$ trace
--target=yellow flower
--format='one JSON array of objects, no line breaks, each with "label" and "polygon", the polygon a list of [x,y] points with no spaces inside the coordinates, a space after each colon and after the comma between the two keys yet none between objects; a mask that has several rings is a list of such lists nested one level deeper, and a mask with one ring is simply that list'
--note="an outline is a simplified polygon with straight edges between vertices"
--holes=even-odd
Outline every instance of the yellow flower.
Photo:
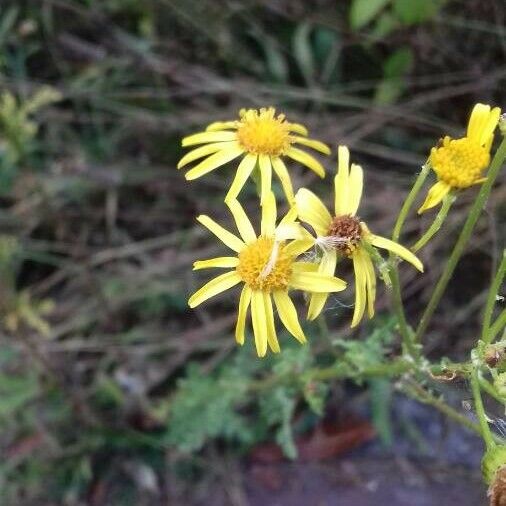
[{"label": "yellow flower", "polygon": [[[339,159],[338,170],[335,180],[335,201],[334,216],[330,213],[320,199],[312,192],[304,188],[299,190],[295,196],[298,215],[300,220],[312,226],[316,234],[314,244],[322,249],[322,257],[318,271],[323,275],[333,275],[335,270],[338,257],[347,257],[352,259],[355,273],[355,307],[351,327],[355,326],[360,322],[367,304],[369,317],[373,318],[376,289],[376,275],[369,251],[374,247],[387,249],[414,265],[418,270],[423,271],[423,266],[416,256],[403,246],[386,238],[371,233],[365,224],[356,215],[361,199],[363,184],[363,172],[360,166],[353,163],[349,169],[349,149],[340,145],[338,152]],[[312,294],[308,310],[308,319],[313,320],[321,313],[328,294]]]},{"label": "yellow flower", "polygon": [[277,215],[275,199],[273,193],[269,192],[262,207],[261,233],[258,237],[238,200],[231,200],[227,204],[235,220],[239,232],[240,238],[225,229],[207,216],[198,216],[198,221],[210,230],[227,246],[234,251],[236,255],[195,262],[194,270],[211,267],[232,269],[213,279],[192,295],[189,300],[189,306],[193,308],[210,298],[238,284],[242,284],[235,335],[237,342],[243,345],[247,313],[250,304],[254,337],[258,356],[265,356],[268,345],[275,354],[280,351],[275,328],[272,298],[276,307],[280,320],[286,328],[299,342],[304,343],[306,338],[300,325],[295,307],[288,294],[289,289],[299,289],[314,293],[324,293],[340,291],[346,288],[346,283],[332,275],[317,273],[317,264],[297,261],[297,257],[312,246],[312,239],[308,240],[304,229],[295,221],[296,213],[294,209],[288,212],[276,228],[275,224]]},{"label": "yellow flower", "polygon": [[204,144],[185,155],[178,163],[178,169],[196,160],[207,157],[186,173],[186,180],[192,180],[198,178],[240,156],[245,155],[240,162],[234,179],[226,197],[226,201],[235,199],[254,169],[258,166],[261,177],[261,197],[262,203],[271,188],[272,169],[280,180],[287,199],[291,203],[294,197],[292,184],[283,157],[288,157],[306,166],[323,178],[325,174],[323,166],[312,156],[293,145],[298,144],[312,148],[326,155],[330,155],[330,149],[322,142],[307,138],[307,129],[300,124],[287,122],[283,114],[277,115],[275,109],[271,107],[258,110],[250,109],[240,111],[240,119],[236,121],[217,122],[208,126],[205,132],[198,133],[184,138],[182,142],[183,147]]},{"label": "yellow flower", "polygon": [[438,182],[431,187],[424,202],[418,211],[419,214],[439,204],[452,189],[461,189],[484,182],[486,178],[482,177],[483,172],[488,166],[490,162],[490,151],[495,129],[499,121],[501,110],[497,106],[491,110],[490,106],[478,103],[473,108],[467,128],[467,134],[464,138],[455,139],[445,136],[438,147],[432,147],[429,159],[429,163],[438,176]]}]

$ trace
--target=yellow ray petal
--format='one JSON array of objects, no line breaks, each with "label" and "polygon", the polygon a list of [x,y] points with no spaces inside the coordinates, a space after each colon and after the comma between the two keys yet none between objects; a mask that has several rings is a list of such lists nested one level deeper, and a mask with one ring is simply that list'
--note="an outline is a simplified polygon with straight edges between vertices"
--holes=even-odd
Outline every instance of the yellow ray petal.
[{"label": "yellow ray petal", "polygon": [[265,308],[262,290],[252,290],[251,303],[251,307],[253,330],[257,354],[260,357],[264,357],[267,350],[267,321],[265,313]]},{"label": "yellow ray petal", "polygon": [[272,157],[271,161],[274,171],[280,180],[281,184],[287,200],[290,205],[292,204],[294,199],[294,195],[292,183],[287,169],[284,163],[281,158],[277,157]]},{"label": "yellow ray petal", "polygon": [[233,146],[237,144],[234,140],[229,142],[221,142],[213,143],[198,147],[189,152],[178,162],[177,167],[179,169],[188,164],[198,159],[221,150],[226,149]]},{"label": "yellow ray petal", "polygon": [[477,103],[473,108],[469,120],[467,130],[467,137],[479,142],[481,137],[481,133],[488,119],[490,111],[490,106],[485,104]]},{"label": "yellow ray petal", "polygon": [[352,216],[356,214],[361,201],[363,186],[363,172],[362,168],[358,165],[352,164],[349,176],[348,183],[349,187],[347,209],[347,213],[351,214]]},{"label": "yellow ray petal", "polygon": [[300,325],[295,307],[288,294],[285,290],[274,290],[272,293],[278,314],[282,323],[285,327],[299,342],[304,343],[306,342],[306,338]]},{"label": "yellow ray petal", "polygon": [[324,178],[325,176],[325,171],[322,165],[313,157],[307,153],[295,147],[291,147],[286,153],[286,155],[298,162],[306,166],[317,174],[319,177]]},{"label": "yellow ray petal", "polygon": [[305,146],[310,147],[326,155],[331,155],[331,150],[327,145],[320,141],[297,136],[292,136],[292,141],[295,143],[301,144]]},{"label": "yellow ray petal", "polygon": [[489,143],[500,117],[501,110],[497,107],[491,110],[489,105],[478,103],[473,108],[469,121],[467,131],[467,137],[473,139],[481,145],[485,145]]},{"label": "yellow ray petal", "polygon": [[[319,273],[330,277],[334,276],[337,260],[337,254],[335,250],[331,250],[324,253],[320,262],[318,270]],[[328,297],[328,293],[312,293],[307,315],[308,320],[314,320],[322,311]]]},{"label": "yellow ray petal", "polygon": [[292,241],[284,247],[284,252],[289,255],[295,257],[300,255],[308,250],[313,247],[315,242],[314,238],[308,237],[304,239],[296,240]]},{"label": "yellow ray petal", "polygon": [[289,123],[289,130],[303,136],[307,136],[308,132],[306,128],[302,125],[297,123]]},{"label": "yellow ray petal", "polygon": [[247,154],[241,161],[237,169],[236,174],[233,181],[231,186],[225,198],[225,202],[229,200],[235,199],[239,194],[251,173],[255,167],[258,158],[257,155]]},{"label": "yellow ray petal", "polygon": [[362,264],[365,269],[366,281],[366,291],[367,299],[368,315],[371,319],[374,315],[374,304],[376,296],[376,277],[373,263],[370,256],[367,251],[363,248],[356,249],[355,255],[359,255],[361,258]]},{"label": "yellow ray petal", "polygon": [[237,344],[243,345],[245,338],[245,325],[247,313],[250,304],[251,298],[251,290],[246,284],[242,289],[239,302],[237,322],[235,332],[235,336]]},{"label": "yellow ray petal", "polygon": [[190,170],[185,175],[186,180],[193,180],[198,178],[227,163],[242,154],[243,150],[237,143],[233,143],[232,146],[220,151],[210,156]]},{"label": "yellow ray petal", "polygon": [[348,148],[345,146],[338,146],[338,171],[334,179],[335,195],[335,212],[336,216],[341,216],[348,213],[349,180],[349,160],[350,156]]},{"label": "yellow ray petal", "polygon": [[306,231],[303,228],[299,223],[280,223],[275,230],[275,238],[279,241],[283,241],[293,239],[302,239]]},{"label": "yellow ray petal", "polygon": [[450,186],[446,183],[442,181],[437,181],[429,190],[426,198],[423,204],[418,210],[418,214],[421,214],[427,210],[434,207],[438,205],[449,192],[451,190]]},{"label": "yellow ray petal", "polygon": [[276,202],[275,200],[274,193],[271,191],[267,193],[267,194],[262,205],[261,226],[261,235],[265,237],[273,237],[275,234],[275,226],[277,214]]},{"label": "yellow ray petal", "polygon": [[240,260],[236,257],[228,257],[218,257],[206,260],[202,260],[194,262],[193,266],[193,270],[197,270],[209,268],[233,268],[237,266]]},{"label": "yellow ray petal", "polygon": [[318,272],[319,264],[314,262],[310,262],[301,261],[297,262],[292,263],[292,271],[307,272],[313,272],[317,273]]},{"label": "yellow ray petal", "polygon": [[421,261],[409,250],[403,246],[395,242],[383,237],[371,234],[367,239],[373,246],[389,250],[413,265],[417,269],[421,272],[423,272],[423,265]]},{"label": "yellow ray petal", "polygon": [[309,224],[313,227],[318,236],[326,236],[332,220],[330,213],[320,199],[312,192],[302,187],[296,194],[295,198],[297,210],[300,220]]},{"label": "yellow ray petal", "polygon": [[353,317],[351,325],[352,328],[358,325],[362,318],[366,307],[366,283],[367,269],[360,254],[360,248],[353,253],[353,263],[355,275],[355,305]]},{"label": "yellow ray petal", "polygon": [[214,122],[211,124],[207,126],[206,131],[217,131],[231,129],[236,129],[237,127],[237,122],[235,121],[226,121],[222,122],[218,121],[219,122]]},{"label": "yellow ray petal", "polygon": [[243,208],[238,201],[234,199],[226,202],[233,216],[238,230],[242,238],[246,244],[250,244],[256,241],[257,237],[253,227]]},{"label": "yellow ray petal", "polygon": [[214,132],[210,131],[208,132],[202,132],[185,137],[182,141],[182,146],[185,147],[193,145],[206,143],[211,142],[221,142],[237,140],[237,134],[234,132],[222,131]]},{"label": "yellow ray petal", "polygon": [[310,292],[321,293],[343,291],[346,287],[346,282],[338,278],[325,275],[315,272],[303,272],[294,270],[290,279],[289,284],[290,287]]},{"label": "yellow ray petal", "polygon": [[293,205],[285,215],[280,222],[280,224],[291,224],[295,222],[296,221],[298,217],[297,213],[297,209],[295,205]]},{"label": "yellow ray petal", "polygon": [[487,145],[489,150],[492,141],[494,132],[498,124],[501,114],[501,109],[498,107],[496,107],[491,110],[486,123],[483,128],[481,133],[480,142],[481,145]]},{"label": "yellow ray petal", "polygon": [[240,252],[245,246],[244,242],[240,240],[237,236],[228,231],[209,217],[205,215],[201,215],[197,217],[197,221],[199,222],[209,230],[215,235],[226,245],[231,249],[236,252]]},{"label": "yellow ray petal", "polygon": [[275,353],[280,353],[280,348],[277,336],[274,321],[274,317],[272,305],[271,296],[269,292],[263,292],[264,304],[267,326],[267,338],[268,344],[271,350]]},{"label": "yellow ray petal", "polygon": [[271,190],[272,178],[272,167],[270,157],[270,155],[260,154],[258,159],[261,179],[261,204],[263,204],[268,194]]},{"label": "yellow ray petal", "polygon": [[194,308],[203,302],[212,297],[234,286],[242,281],[242,280],[235,270],[220,275],[214,278],[202,287],[190,297],[188,303],[191,308]]}]

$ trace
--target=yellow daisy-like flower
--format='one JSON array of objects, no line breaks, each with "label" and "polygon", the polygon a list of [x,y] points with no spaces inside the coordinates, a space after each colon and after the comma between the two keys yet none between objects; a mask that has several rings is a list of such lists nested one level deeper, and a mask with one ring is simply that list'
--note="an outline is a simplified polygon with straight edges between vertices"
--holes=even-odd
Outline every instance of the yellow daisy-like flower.
[{"label": "yellow daisy-like flower", "polygon": [[294,209],[288,212],[276,228],[277,215],[274,194],[269,192],[262,207],[261,234],[257,236],[250,221],[237,200],[232,200],[227,203],[233,216],[240,234],[240,238],[225,229],[207,216],[200,215],[197,220],[211,231],[227,246],[234,251],[236,255],[195,262],[194,269],[201,269],[214,267],[232,269],[211,280],[190,297],[189,306],[193,308],[210,298],[238,284],[243,284],[239,305],[235,336],[239,345],[244,343],[247,312],[250,306],[257,354],[261,357],[265,356],[268,345],[275,354],[280,351],[275,326],[272,298],[281,321],[288,331],[302,344],[307,341],[298,319],[296,309],[288,294],[289,289],[299,289],[314,293],[326,293],[344,290],[347,285],[344,281],[333,276],[317,272],[317,264],[297,261],[297,257],[312,246],[312,240],[308,240],[304,229],[295,221],[296,213]]},{"label": "yellow daisy-like flower", "polygon": [[[316,234],[314,242],[322,251],[322,257],[318,271],[323,275],[333,275],[335,270],[338,257],[347,257],[352,259],[355,273],[355,307],[351,327],[356,326],[361,320],[367,304],[369,318],[373,317],[376,292],[376,278],[374,266],[369,253],[371,247],[383,248],[389,250],[410,263],[423,272],[423,265],[416,256],[403,246],[386,238],[371,233],[365,224],[356,215],[361,199],[363,184],[363,172],[360,166],[353,163],[349,169],[349,149],[340,145],[338,152],[338,171],[335,177],[335,199],[334,216],[330,213],[320,199],[312,192],[304,188],[299,190],[295,196],[298,215],[300,220],[312,226]],[[311,296],[308,312],[308,319],[313,320],[321,313],[328,295],[324,293],[316,293]]]},{"label": "yellow daisy-like flower", "polygon": [[206,157],[184,175],[188,181],[202,176],[238,157],[244,155],[239,165],[234,179],[226,197],[226,201],[235,199],[254,169],[258,166],[261,178],[261,197],[262,203],[271,188],[272,169],[280,180],[287,199],[291,203],[294,197],[292,183],[283,157],[288,157],[306,166],[323,178],[325,174],[323,166],[312,156],[294,145],[298,144],[312,148],[326,155],[330,154],[330,147],[319,141],[307,138],[308,131],[303,125],[288,122],[283,114],[276,115],[275,108],[269,108],[240,110],[240,120],[213,123],[207,127],[206,131],[185,137],[182,142],[183,147],[204,144],[185,155],[179,162],[177,167],[181,168],[190,163]]},{"label": "yellow daisy-like flower", "polygon": [[490,163],[490,151],[495,129],[498,123],[501,112],[500,108],[496,107],[491,110],[491,106],[478,103],[473,108],[468,124],[466,137],[452,140],[448,135],[444,137],[438,147],[432,147],[429,162],[439,180],[430,189],[424,202],[418,211],[419,214],[439,204],[452,189],[461,189],[484,182],[486,178],[482,177],[484,171]]}]

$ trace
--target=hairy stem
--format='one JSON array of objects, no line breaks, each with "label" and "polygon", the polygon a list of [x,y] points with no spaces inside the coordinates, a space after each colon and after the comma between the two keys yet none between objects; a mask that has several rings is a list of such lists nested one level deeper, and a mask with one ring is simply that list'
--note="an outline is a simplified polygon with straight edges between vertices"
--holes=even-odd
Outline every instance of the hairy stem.
[{"label": "hairy stem", "polygon": [[[414,341],[414,334],[408,323],[405,315],[400,286],[400,282],[397,261],[395,256],[391,252],[390,256],[391,272],[392,294],[393,306],[399,325],[399,329],[403,340],[403,344],[406,352],[414,358],[418,360],[420,357],[420,353]],[[402,228],[417,196],[430,170],[430,166],[427,162],[422,168],[401,209],[393,229],[392,240],[398,243]]]},{"label": "hairy stem", "polygon": [[476,413],[478,417],[480,428],[480,432],[488,450],[494,447],[495,445],[485,412],[482,400],[479,380],[477,371],[473,370],[470,380]]},{"label": "hairy stem", "polygon": [[491,332],[489,332],[491,324],[492,316],[498,293],[506,272],[506,250],[503,250],[502,260],[501,261],[498,269],[495,275],[489,291],[485,308],[482,329],[481,338],[485,343],[489,344],[492,340]]},{"label": "hairy stem", "polygon": [[[399,323],[399,328],[404,346],[406,352],[414,358],[418,360],[420,357],[420,352],[413,339],[414,335],[409,325],[404,312],[404,306],[402,302],[401,287],[399,277],[399,269],[397,265],[397,260],[394,254],[390,253],[390,257],[392,289],[392,300],[395,314]],[[392,235],[392,240],[398,243],[402,228],[417,196],[421,189],[430,171],[430,166],[427,162],[422,168],[402,207],[395,223]]]},{"label": "hairy stem", "polygon": [[[411,384],[414,395],[411,395],[408,390],[407,394],[413,397],[417,400],[433,407],[449,418],[479,435],[482,434],[480,425],[475,423],[465,416],[425,389],[417,384]],[[498,436],[494,436],[493,440],[500,444],[504,444],[504,439]]]},{"label": "hairy stem", "polygon": [[498,334],[503,330],[505,330],[506,324],[506,309],[503,309],[494,323],[490,326],[487,337],[489,342],[493,342]]}]

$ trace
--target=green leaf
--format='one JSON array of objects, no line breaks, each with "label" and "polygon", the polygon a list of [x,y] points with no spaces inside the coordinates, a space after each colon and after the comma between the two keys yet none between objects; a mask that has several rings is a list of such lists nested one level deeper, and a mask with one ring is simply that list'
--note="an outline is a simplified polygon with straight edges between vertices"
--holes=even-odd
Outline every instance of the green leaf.
[{"label": "green leaf", "polygon": [[380,378],[368,381],[369,387],[372,417],[373,422],[377,432],[383,444],[388,447],[392,446],[393,438],[393,434],[391,420],[392,390],[391,384],[388,379]]},{"label": "green leaf", "polygon": [[289,73],[287,61],[276,40],[270,37],[260,37],[259,40],[263,48],[265,56],[267,69],[276,82],[287,83]]},{"label": "green leaf", "polygon": [[169,443],[178,447],[181,451],[190,452],[199,450],[208,440],[219,436],[244,443],[249,441],[251,437],[245,418],[236,412],[235,408],[244,400],[246,388],[246,381],[238,367],[231,367],[220,372],[216,377],[203,375],[199,367],[192,363],[188,368],[186,377],[179,381],[179,388],[171,404],[166,438]]},{"label": "green leaf", "polygon": [[302,23],[296,28],[293,39],[293,53],[306,83],[306,84],[311,85],[315,79],[315,64],[313,56],[313,52],[310,38],[312,27],[309,23]]},{"label": "green leaf", "polygon": [[34,399],[38,394],[39,390],[37,380],[35,376],[29,376],[25,377],[19,376],[15,376],[0,375],[0,418],[8,417],[21,408],[27,403]]},{"label": "green leaf", "polygon": [[383,67],[384,71],[384,78],[398,78],[403,76],[410,68],[412,64],[413,60],[413,56],[412,51],[408,48],[400,48],[393,53],[385,62]]},{"label": "green leaf", "polygon": [[356,30],[361,28],[369,23],[374,17],[378,15],[383,8],[389,4],[391,0],[353,0],[349,14],[351,27]]},{"label": "green leaf", "polygon": [[294,442],[291,422],[296,404],[294,394],[289,388],[281,386],[269,392],[260,398],[260,406],[261,412],[266,421],[269,426],[278,426],[276,432],[276,441],[280,446],[287,458],[294,459],[297,457],[297,450]]},{"label": "green leaf", "polygon": [[394,103],[402,94],[406,85],[404,78],[405,74],[410,70],[413,62],[413,55],[410,49],[406,48],[401,48],[394,52],[385,62],[383,68],[383,72],[384,78],[377,87],[374,100],[377,105],[386,105]]},{"label": "green leaf", "polygon": [[394,0],[393,7],[394,12],[402,23],[408,25],[418,24],[428,20],[435,16],[441,6],[442,2],[438,0]]},{"label": "green leaf", "polygon": [[392,33],[396,29],[400,26],[399,20],[389,11],[384,11],[379,17],[372,30],[371,34],[374,39],[380,40],[386,37]]}]

